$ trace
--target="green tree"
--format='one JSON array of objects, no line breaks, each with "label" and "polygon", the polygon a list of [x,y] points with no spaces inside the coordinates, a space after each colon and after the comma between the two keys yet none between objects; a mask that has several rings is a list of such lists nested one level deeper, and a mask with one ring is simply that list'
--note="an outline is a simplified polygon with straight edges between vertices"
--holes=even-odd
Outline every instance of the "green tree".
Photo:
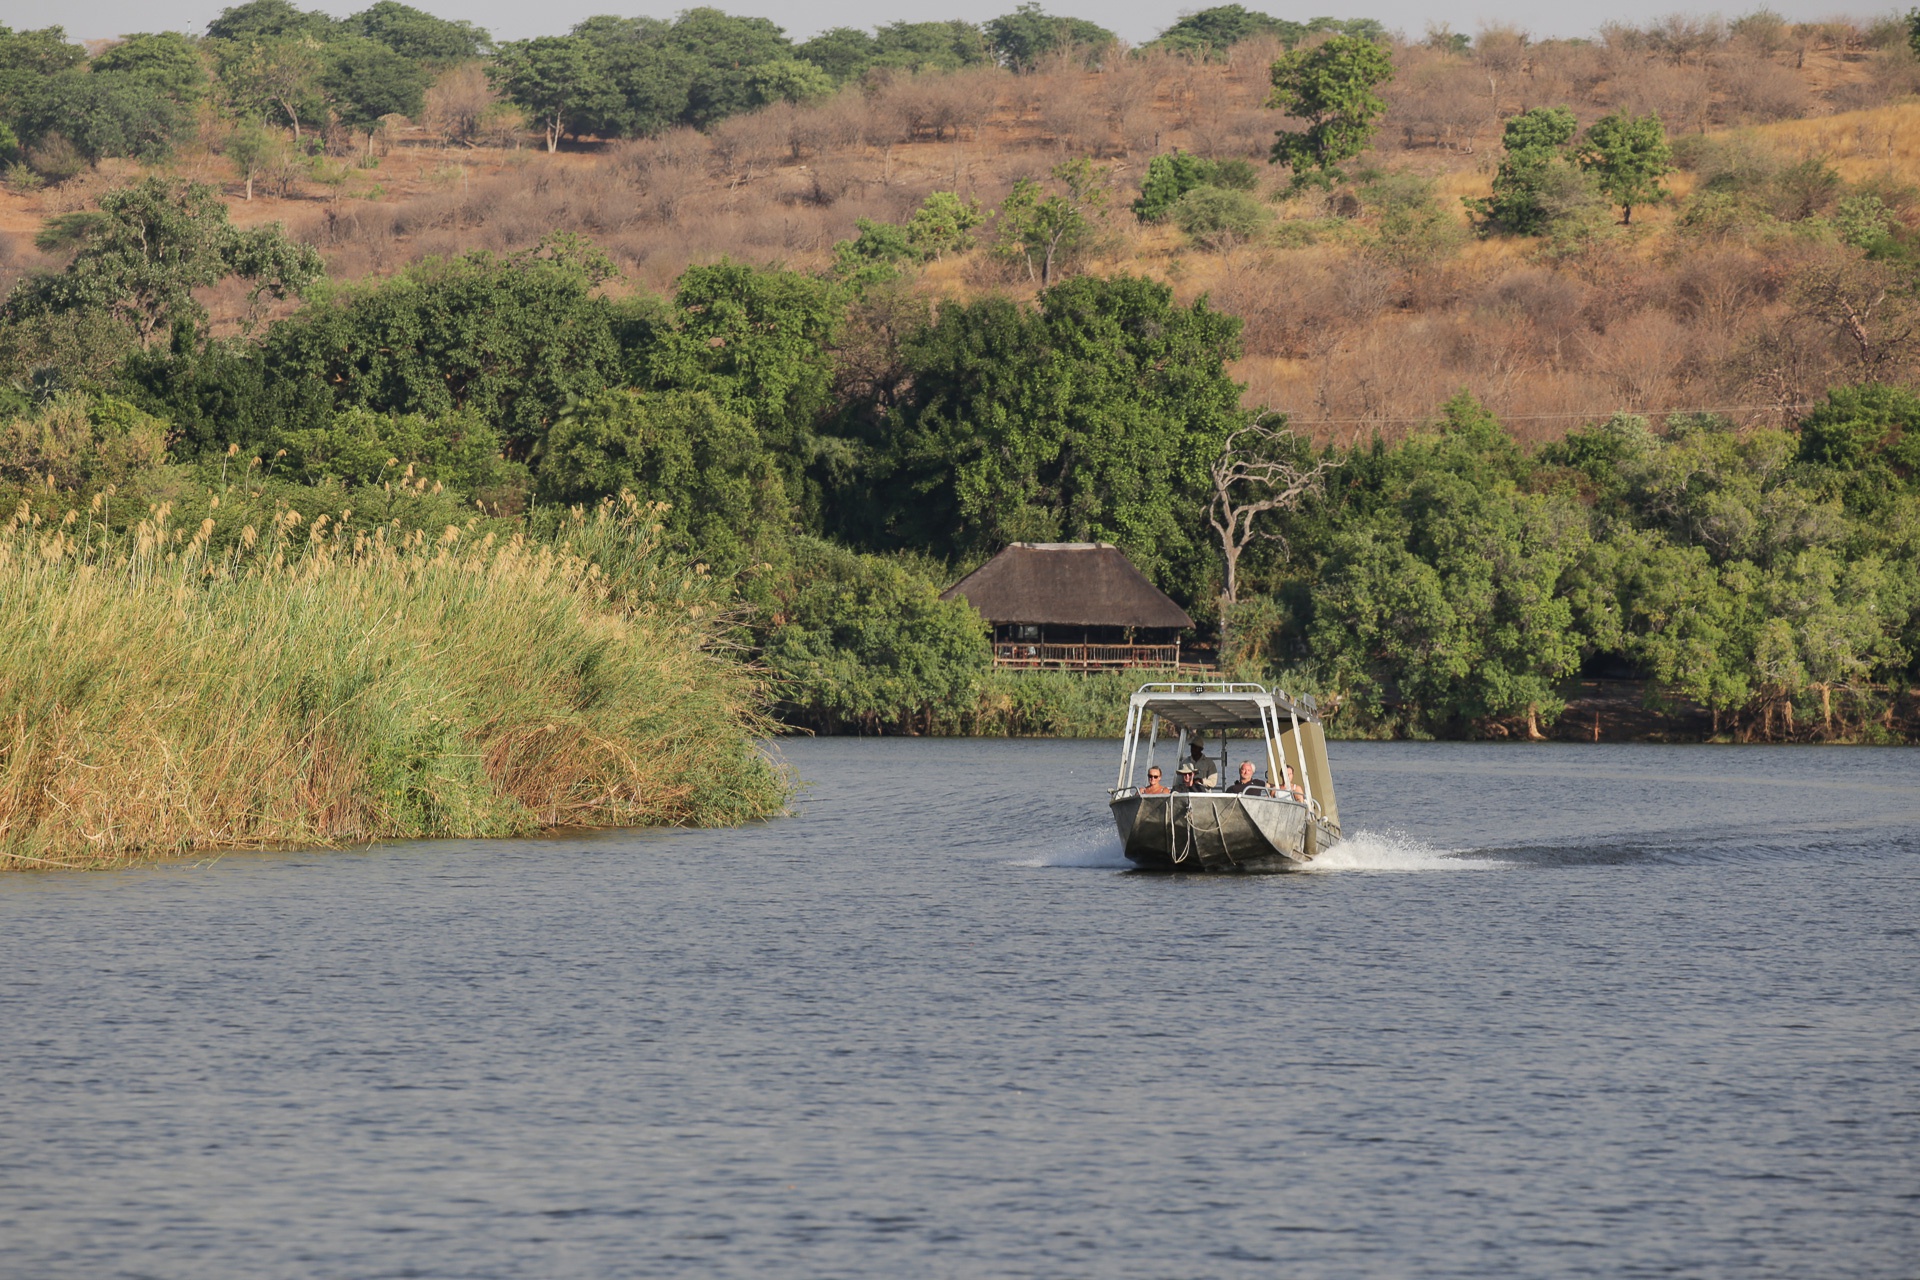
[{"label": "green tree", "polygon": [[1210,463],[1227,431],[1240,422],[1239,391],[1225,365],[1239,354],[1239,321],[1212,310],[1204,299],[1180,308],[1165,285],[1141,279],[1080,277],[1044,290],[1034,310],[998,297],[942,307],[936,320],[907,339],[903,356],[906,390],[880,426],[870,500],[851,504],[850,534],[871,545],[914,547],[967,556],[989,553],[1010,541],[1109,540],[1121,546],[1154,581],[1186,601],[1208,599],[1215,562],[1201,520]]},{"label": "green tree", "polygon": [[973,231],[984,223],[985,215],[976,201],[962,198],[954,192],[936,191],[931,193],[910,218],[905,228],[907,244],[922,261],[937,260],[950,253],[961,253],[973,247]]},{"label": "green tree", "polygon": [[267,121],[277,120],[291,129],[297,143],[306,123],[321,119],[325,109],[321,81],[326,65],[321,42],[309,34],[241,40],[220,40],[211,42],[217,77],[228,108],[236,115]]},{"label": "green tree", "polygon": [[1254,239],[1271,222],[1271,213],[1257,198],[1245,192],[1209,186],[1204,186],[1187,192],[1172,209],[1172,219],[1185,235],[1197,245],[1210,250],[1219,251]]},{"label": "green tree", "polygon": [[141,33],[128,36],[92,61],[91,69],[95,74],[106,73],[128,76],[181,106],[194,106],[205,96],[209,83],[206,69],[191,40],[176,31],[155,34]]},{"label": "green tree", "polygon": [[587,503],[626,491],[647,502],[667,504],[658,517],[668,546],[678,554],[705,562],[727,577],[748,566],[759,543],[785,534],[791,511],[779,473],[753,424],[702,392],[609,390],[570,402],[554,420],[538,452],[537,492],[546,502]]},{"label": "green tree", "polygon": [[43,79],[18,117],[20,141],[30,147],[42,147],[58,136],[84,161],[92,163],[108,157],[129,157],[154,162],[166,157],[188,125],[188,114],[181,104],[159,92],[146,80],[125,73],[69,71]]},{"label": "green tree", "polygon": [[383,117],[390,115],[419,116],[430,77],[421,64],[372,39],[345,36],[332,42],[326,49],[326,64],[319,81],[342,125],[368,134],[370,149],[373,135]]},{"label": "green tree", "polygon": [[1024,264],[1029,278],[1047,287],[1078,252],[1091,244],[1098,230],[1095,218],[1103,213],[1111,192],[1111,170],[1083,158],[1057,164],[1050,176],[1065,189],[1063,194],[1048,195],[1033,179],[1018,179],[999,211],[1000,219],[995,241],[995,252],[1005,259]]},{"label": "green tree", "polygon": [[869,733],[897,726],[921,728],[931,715],[950,715],[969,709],[990,664],[985,623],[966,603],[940,601],[938,584],[908,559],[857,554],[813,538],[796,538],[774,573],[756,588],[762,617],[773,619],[762,644],[762,660],[772,672],[787,719],[829,733],[852,727]]},{"label": "green tree", "polygon": [[1295,192],[1311,185],[1327,187],[1346,178],[1338,165],[1358,155],[1368,146],[1388,105],[1376,90],[1391,79],[1395,70],[1388,51],[1369,37],[1339,35],[1312,49],[1291,51],[1273,63],[1270,74],[1273,89],[1266,105],[1307,122],[1304,132],[1278,132],[1270,161],[1291,168]]},{"label": "green tree", "polygon": [[289,241],[277,226],[248,229],[233,228],[215,188],[197,183],[180,188],[160,178],[153,178],[106,193],[100,200],[102,218],[62,273],[30,277],[16,285],[5,306],[9,317],[84,312],[111,315],[130,328],[143,348],[178,326],[202,327],[208,314],[193,292],[234,276],[253,282],[253,297],[296,295],[321,276],[322,262],[316,249]]},{"label": "green tree", "polygon": [[616,105],[616,91],[607,74],[605,65],[591,41],[579,36],[543,37],[501,44],[487,73],[498,90],[542,125],[549,153],[555,151],[563,138],[579,131],[585,122],[608,116]]},{"label": "green tree", "polygon": [[1182,195],[1211,183],[1217,168],[1214,162],[1193,154],[1176,152],[1153,156],[1143,179],[1141,195],[1133,202],[1132,210],[1141,222],[1158,222],[1169,216]]},{"label": "green tree", "polygon": [[489,32],[465,21],[448,21],[395,0],[378,0],[373,5],[343,21],[341,25],[346,32],[379,42],[399,55],[419,63],[442,67],[484,55],[492,47]]},{"label": "green tree", "polygon": [[1263,35],[1275,37],[1290,47],[1310,32],[1306,25],[1250,10],[1237,3],[1211,7],[1184,15],[1162,32],[1149,46],[1200,56],[1212,60],[1222,60],[1233,46],[1251,37]]},{"label": "green tree", "polygon": [[686,55],[694,65],[682,122],[701,129],[719,120],[762,105],[748,69],[793,58],[793,49],[780,27],[761,17],[734,17],[714,8],[700,7],[681,12],[666,35],[668,46]]},{"label": "green tree", "polygon": [[1570,171],[1565,149],[1577,130],[1577,121],[1568,107],[1535,108],[1507,120],[1503,133],[1504,156],[1494,175],[1490,197],[1464,199],[1463,204],[1487,226],[1523,235],[1537,235],[1546,229],[1552,212],[1548,198],[1557,179]]},{"label": "green tree", "polygon": [[256,125],[242,124],[234,129],[223,142],[221,150],[245,184],[245,199],[250,203],[253,197],[253,187],[257,175],[268,166],[279,153],[280,141]]},{"label": "green tree", "polygon": [[700,66],[699,59],[670,43],[671,24],[656,19],[595,17],[578,24],[571,34],[589,42],[597,50],[609,91],[600,110],[583,116],[581,126],[605,136],[641,136],[657,133],[685,120],[694,77]]},{"label": "green tree", "polygon": [[837,84],[844,84],[861,76],[874,62],[878,49],[876,40],[861,29],[843,26],[830,29],[797,46],[794,51],[796,56],[809,62],[823,71]]},{"label": "green tree", "polygon": [[1582,645],[1565,585],[1591,545],[1587,520],[1570,498],[1526,493],[1520,486],[1526,464],[1496,421],[1465,393],[1448,402],[1439,433],[1417,437],[1395,454],[1349,460],[1347,475],[1334,474],[1328,489],[1365,492],[1364,507],[1332,538],[1312,598],[1308,645],[1334,683],[1370,717],[1387,718],[1390,695],[1402,726],[1419,731],[1493,733],[1516,721],[1533,736],[1564,707],[1557,685],[1578,666]]},{"label": "green tree", "polygon": [[912,71],[951,71],[973,66],[988,65],[995,56],[980,26],[961,20],[925,22],[898,21],[876,29],[875,42],[875,64]]},{"label": "green tree", "polygon": [[[427,260],[393,279],[335,293],[271,328],[260,354],[262,390],[246,393],[282,405],[275,413],[284,420],[311,413],[312,402],[286,389],[328,388],[330,410],[359,406],[382,413],[423,414],[433,419],[470,411],[496,427],[514,456],[526,457],[567,402],[599,393],[621,381],[621,357],[611,305],[595,291],[614,274],[609,260],[576,237],[556,232],[534,249],[505,256],[476,251],[455,259]],[[214,377],[239,380],[242,371],[211,370]]]},{"label": "green tree", "polygon": [[831,350],[845,308],[839,287],[810,275],[725,262],[688,269],[678,281],[672,312],[649,325],[651,331],[628,341],[637,386],[703,392],[753,424],[781,468],[787,491],[807,517],[817,510],[820,496],[807,477],[820,456],[815,426],[831,410],[834,367]]},{"label": "green tree", "polygon": [[287,0],[250,0],[244,4],[227,8],[209,24],[206,34],[211,39],[244,43],[255,43],[289,39],[325,40],[335,32],[335,22],[325,14],[317,11],[302,11]]},{"label": "green tree", "polygon": [[1111,32],[1087,20],[1045,14],[1037,0],[1026,0],[1013,12],[988,21],[984,26],[988,46],[999,61],[1016,72],[1029,71],[1046,56],[1060,51],[1079,50],[1091,61],[1116,43],[1117,37]]},{"label": "green tree", "polygon": [[1667,194],[1659,181],[1673,170],[1672,153],[1658,114],[1635,117],[1621,111],[1603,117],[1587,129],[1586,142],[1576,158],[1581,168],[1594,174],[1599,189],[1623,208],[1622,224],[1630,224],[1633,206],[1662,201]]},{"label": "green tree", "polygon": [[812,63],[795,58],[783,58],[749,68],[747,78],[754,95],[761,104],[781,102],[804,104],[830,96],[835,88],[832,76]]}]

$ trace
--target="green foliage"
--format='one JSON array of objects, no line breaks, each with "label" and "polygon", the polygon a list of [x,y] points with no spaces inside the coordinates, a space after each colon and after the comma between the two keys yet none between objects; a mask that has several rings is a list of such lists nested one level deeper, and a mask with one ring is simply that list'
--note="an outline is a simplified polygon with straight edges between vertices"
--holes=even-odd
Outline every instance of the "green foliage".
[{"label": "green foliage", "polygon": [[1172,210],[1173,220],[1188,237],[1201,247],[1218,251],[1254,239],[1271,221],[1272,214],[1261,201],[1246,192],[1206,186],[1189,191],[1181,197]]},{"label": "green foliage", "polygon": [[991,20],[984,24],[987,43],[995,58],[1015,72],[1027,72],[1049,55],[1060,52],[1076,51],[1091,63],[1116,43],[1117,37],[1110,31],[1084,19],[1050,15],[1043,12],[1037,0],[1026,0],[1013,12]]},{"label": "green foliage", "polygon": [[[621,360],[611,306],[593,291],[612,274],[605,257],[572,236],[556,234],[533,250],[501,257],[480,250],[455,259],[426,261],[394,279],[339,291],[272,328],[258,359],[266,385],[284,389],[306,385],[329,389],[335,406],[440,419],[466,411],[489,423],[519,457],[533,448],[562,404],[617,385]],[[283,389],[275,418],[312,402]],[[221,369],[217,360],[201,373],[222,381],[246,375]]]},{"label": "green foliage", "polygon": [[[91,163],[110,157],[129,157],[153,162],[167,155],[190,121],[184,105],[161,92],[146,78],[128,73],[71,71],[44,78],[15,118],[20,141],[30,148],[40,148],[56,138],[84,162]],[[54,181],[65,175],[42,166],[42,172]]]},{"label": "green foliage", "polygon": [[965,602],[941,602],[938,583],[907,559],[857,554],[813,538],[794,539],[774,573],[755,589],[769,624],[762,645],[763,660],[772,672],[787,720],[826,732],[924,726],[972,706],[989,665],[984,622]]},{"label": "green foliage", "polygon": [[430,77],[421,63],[397,53],[385,44],[369,38],[347,37],[334,40],[326,49],[325,66],[319,81],[341,123],[360,131],[372,131],[384,115],[395,114],[410,117],[419,116]]},{"label": "green foliage", "polygon": [[1667,194],[1659,181],[1673,170],[1672,155],[1661,120],[1655,113],[1637,117],[1618,112],[1603,117],[1587,129],[1585,144],[1577,156],[1578,165],[1594,174],[1599,189],[1623,208],[1623,223],[1630,223],[1633,206],[1665,200]]},{"label": "green foliage", "polygon": [[875,61],[877,54],[877,41],[861,29],[843,26],[829,29],[795,47],[794,52],[796,56],[809,62],[828,75],[835,84],[844,84],[861,76]]},{"label": "green foliage", "polygon": [[542,126],[549,152],[556,150],[561,140],[614,113],[618,99],[604,62],[594,45],[582,36],[542,37],[501,44],[487,74],[497,90]]},{"label": "green foliage", "polygon": [[748,69],[748,80],[758,105],[780,102],[804,104],[830,96],[835,88],[834,80],[828,73],[810,62],[787,56]]},{"label": "green foliage", "polygon": [[278,123],[292,129],[297,140],[306,126],[320,122],[325,110],[321,79],[326,66],[321,41],[312,35],[298,34],[281,37],[209,40],[221,92],[230,111],[243,120]]},{"label": "green foliage", "polygon": [[333,34],[335,23],[320,11],[302,11],[287,0],[250,0],[244,4],[227,8],[207,26],[207,35],[210,39],[243,42],[253,42],[294,38],[326,39]]},{"label": "green foliage", "polygon": [[91,70],[96,74],[124,75],[142,83],[161,95],[182,106],[193,106],[204,97],[210,85],[206,70],[191,40],[177,32],[131,34],[93,60]]},{"label": "green foliage", "polygon": [[1167,286],[1141,279],[1082,277],[1049,288],[1032,311],[1001,297],[943,307],[936,321],[909,339],[903,358],[913,371],[911,390],[884,422],[869,502],[855,505],[872,524],[854,532],[866,542],[976,556],[1013,541],[1106,540],[1120,545],[1149,576],[1183,601],[1204,598],[1213,560],[1195,513],[1205,501],[1206,466],[1229,427],[1239,421],[1238,391],[1225,366],[1238,355],[1239,321],[1209,309],[1204,300],[1177,307]]},{"label": "green foliage", "polygon": [[54,397],[28,414],[0,426],[0,481],[31,489],[47,483],[59,490],[91,492],[110,484],[122,486],[165,461],[167,426],[124,400],[65,393]]},{"label": "green foliage", "polygon": [[972,231],[986,220],[976,201],[966,200],[951,192],[932,192],[904,226],[856,219],[857,238],[835,244],[835,274],[857,288],[882,283],[900,276],[904,264],[934,261],[948,253],[963,252],[973,246]]},{"label": "green foliage", "polygon": [[538,452],[537,496],[548,502],[589,503],[626,491],[648,504],[661,504],[658,517],[668,547],[729,577],[748,566],[756,544],[785,531],[790,508],[780,476],[752,423],[701,392],[643,393],[611,390],[570,403],[555,420]]},{"label": "green foliage", "polygon": [[394,0],[378,0],[372,6],[341,22],[345,32],[379,42],[400,56],[425,65],[442,67],[483,55],[491,46],[490,34],[468,22],[446,20]]},{"label": "green foliage", "polygon": [[1185,193],[1213,183],[1218,167],[1214,162],[1193,154],[1178,151],[1152,157],[1142,183],[1141,195],[1131,204],[1134,214],[1141,222],[1157,222],[1165,219]]},{"label": "green foliage", "polygon": [[1373,39],[1362,35],[1337,36],[1310,50],[1293,50],[1274,62],[1270,73],[1272,92],[1266,105],[1308,122],[1304,132],[1278,132],[1270,160],[1291,168],[1295,192],[1310,186],[1329,186],[1346,178],[1338,165],[1360,154],[1370,142],[1388,105],[1376,90],[1395,74],[1389,52]]},{"label": "green foliage", "polygon": [[1377,220],[1366,245],[1370,252],[1390,265],[1409,271],[1455,254],[1468,238],[1460,222],[1438,203],[1432,180],[1403,171],[1365,175],[1356,192],[1364,207],[1376,212]]},{"label": "green foliage", "polygon": [[1029,178],[1018,179],[1002,205],[994,248],[999,257],[1025,266],[1028,277],[1046,287],[1093,241],[1098,230],[1094,219],[1103,214],[1111,195],[1111,170],[1083,158],[1057,164],[1050,176],[1065,189],[1063,194],[1048,195],[1040,184]]},{"label": "green foliage", "polygon": [[1555,197],[1563,203],[1570,188],[1569,175],[1574,172],[1565,150],[1578,129],[1576,118],[1567,107],[1535,108],[1509,119],[1503,132],[1504,157],[1495,173],[1490,197],[1462,200],[1484,227],[1522,235],[1538,235],[1546,231],[1556,210]]},{"label": "green foliage", "polygon": [[489,423],[468,411],[439,418],[381,413],[355,406],[332,415],[323,426],[291,429],[267,440],[261,449],[280,460],[275,473],[311,486],[335,483],[355,488],[386,483],[422,481],[436,483],[470,496],[480,494],[495,497],[508,488],[524,492],[528,486],[524,467],[501,458],[502,441]]},{"label": "green foliage", "polygon": [[962,253],[973,247],[973,231],[987,220],[977,201],[963,198],[953,192],[935,191],[930,194],[906,225],[906,243],[922,261],[937,260],[950,253]]},{"label": "green foliage", "polygon": [[1271,35],[1291,45],[1307,33],[1303,24],[1274,18],[1267,14],[1249,10],[1238,4],[1226,4],[1186,14],[1159,35],[1152,45],[1211,59],[1223,59],[1234,45],[1255,35]]},{"label": "green foliage", "polygon": [[233,227],[215,189],[197,183],[178,188],[158,177],[112,191],[100,198],[100,219],[62,273],[30,277],[16,285],[5,306],[8,319],[19,320],[45,315],[92,313],[114,317],[132,330],[143,347],[177,326],[199,327],[207,315],[193,291],[235,276],[253,282],[253,297],[297,295],[320,276],[323,264],[316,249],[290,241],[277,226],[243,229]]},{"label": "green foliage", "polygon": [[910,241],[906,227],[859,218],[856,222],[856,239],[837,242],[834,247],[836,275],[852,285],[863,286],[884,282],[900,275],[900,264],[913,261],[918,257]]},{"label": "green foliage", "polygon": [[1413,439],[1366,479],[1367,516],[1333,537],[1320,571],[1309,638],[1310,652],[1368,717],[1397,719],[1406,729],[1458,733],[1470,726],[1512,717],[1550,722],[1562,706],[1557,685],[1579,665],[1580,645],[1563,582],[1589,545],[1585,520],[1567,499],[1528,494],[1519,488],[1520,460],[1504,431],[1464,392],[1448,404],[1439,434]]}]

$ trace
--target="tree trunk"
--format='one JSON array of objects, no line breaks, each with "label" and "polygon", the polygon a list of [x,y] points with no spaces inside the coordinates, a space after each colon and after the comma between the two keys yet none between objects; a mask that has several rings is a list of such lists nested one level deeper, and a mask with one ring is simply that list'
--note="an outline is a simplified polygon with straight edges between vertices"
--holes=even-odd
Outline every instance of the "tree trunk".
[{"label": "tree trunk", "polygon": [[1223,678],[1230,670],[1229,663],[1232,650],[1231,615],[1230,611],[1234,601],[1230,593],[1224,592],[1217,598],[1220,612],[1219,627],[1219,651],[1218,658]]},{"label": "tree trunk", "polygon": [[1527,709],[1526,721],[1527,725],[1527,736],[1530,741],[1542,741],[1546,740],[1539,726],[1539,716],[1537,704],[1530,704]]},{"label": "tree trunk", "polygon": [[250,203],[253,196],[254,174],[250,169],[246,175],[245,184],[245,200]]},{"label": "tree trunk", "polygon": [[552,153],[557,152],[557,144],[561,129],[561,120],[556,116],[548,122],[546,129],[547,152]]}]

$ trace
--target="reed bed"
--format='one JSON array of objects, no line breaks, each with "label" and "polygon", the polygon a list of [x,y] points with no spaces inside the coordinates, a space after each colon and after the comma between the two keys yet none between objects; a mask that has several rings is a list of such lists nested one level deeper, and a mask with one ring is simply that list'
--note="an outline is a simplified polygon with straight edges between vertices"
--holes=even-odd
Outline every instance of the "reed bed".
[{"label": "reed bed", "polygon": [[341,844],[389,838],[511,835],[549,827],[736,823],[781,811],[789,783],[757,745],[768,729],[754,672],[716,641],[724,625],[713,586],[653,552],[654,511],[630,499],[573,515],[551,540],[356,528],[286,509],[223,552],[212,547],[213,520],[177,528],[164,505],[116,539],[78,511],[45,521],[23,503],[0,532],[0,868],[96,867],[203,850]]}]

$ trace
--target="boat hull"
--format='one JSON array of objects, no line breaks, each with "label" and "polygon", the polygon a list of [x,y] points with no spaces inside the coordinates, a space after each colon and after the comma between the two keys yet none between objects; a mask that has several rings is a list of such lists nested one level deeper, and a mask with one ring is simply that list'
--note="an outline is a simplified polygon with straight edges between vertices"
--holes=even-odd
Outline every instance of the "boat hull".
[{"label": "boat hull", "polygon": [[1337,828],[1313,818],[1307,806],[1291,799],[1221,793],[1177,793],[1155,797],[1136,793],[1113,800],[1111,807],[1126,857],[1141,870],[1169,873],[1182,872],[1273,873],[1303,869],[1340,839]]}]

